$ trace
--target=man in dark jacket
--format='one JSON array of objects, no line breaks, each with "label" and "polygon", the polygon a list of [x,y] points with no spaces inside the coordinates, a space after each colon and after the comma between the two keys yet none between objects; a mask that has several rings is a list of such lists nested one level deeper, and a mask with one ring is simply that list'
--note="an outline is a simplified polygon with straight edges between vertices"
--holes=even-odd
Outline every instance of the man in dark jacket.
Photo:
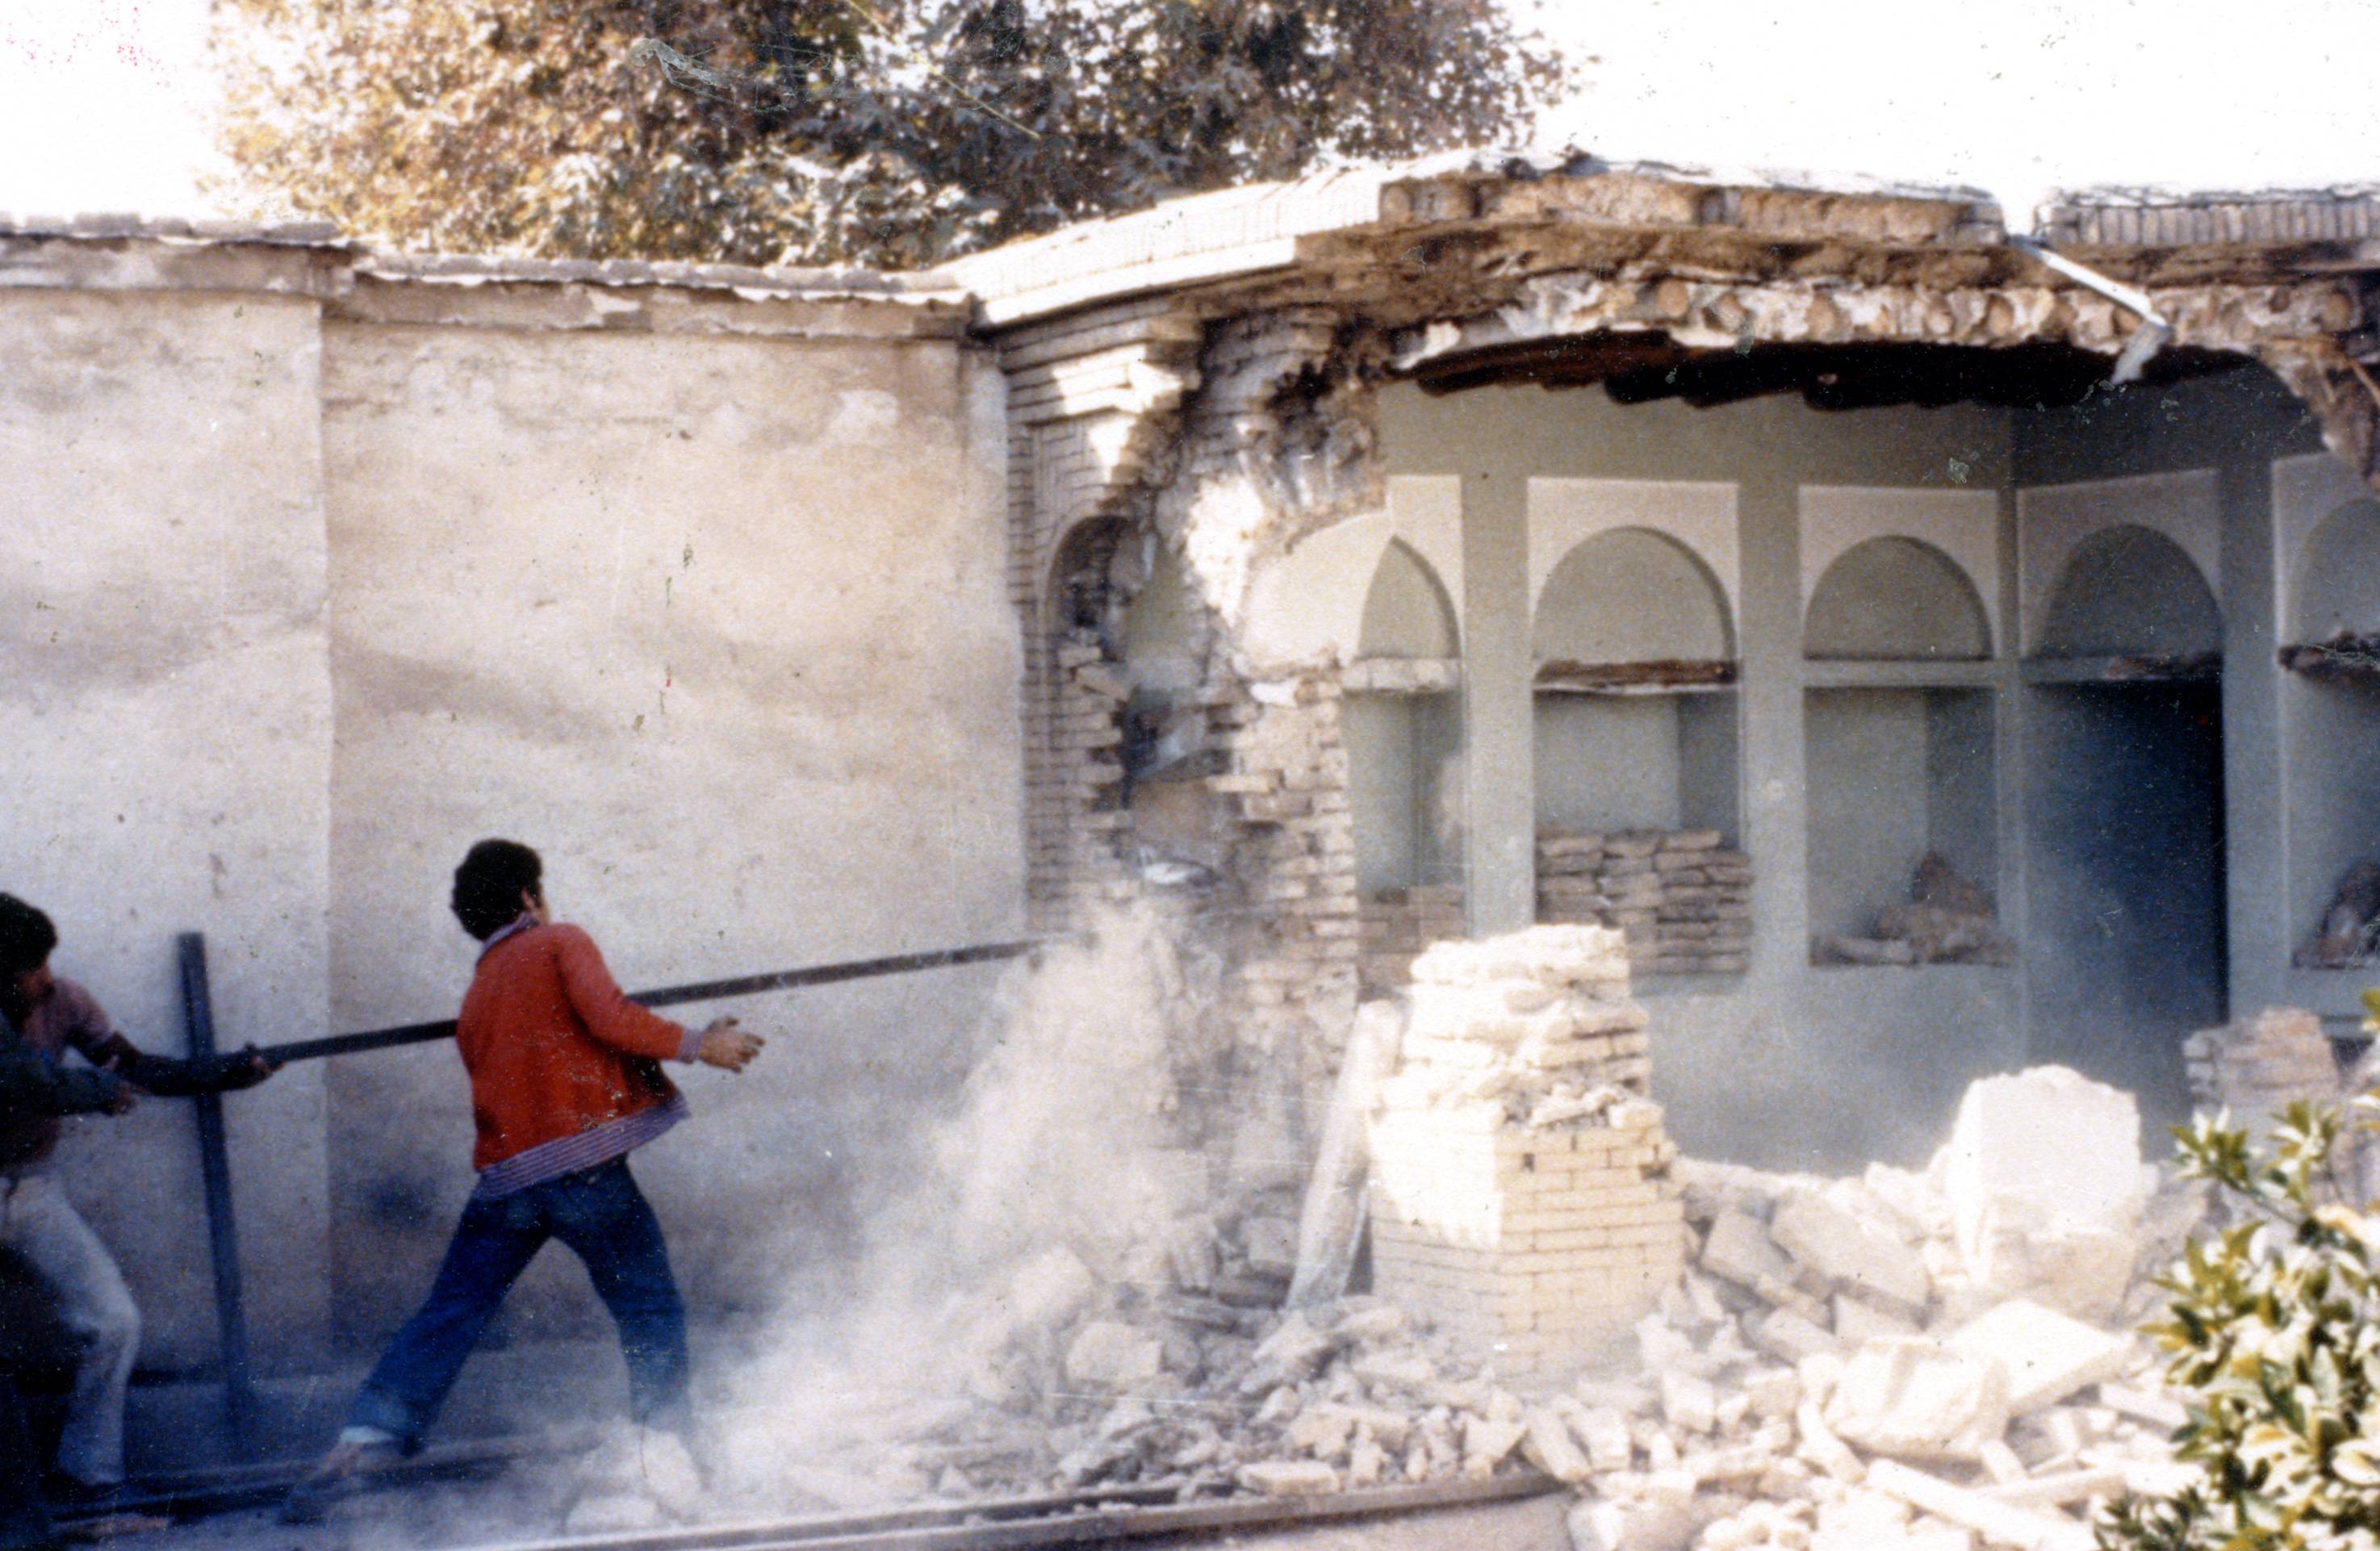
[{"label": "man in dark jacket", "polygon": [[[49,1495],[56,1506],[103,1506],[124,1480],[123,1417],[126,1391],[140,1339],[140,1315],[113,1257],[68,1201],[50,1168],[64,1114],[124,1113],[142,1093],[186,1097],[248,1087],[270,1075],[271,1066],[252,1050],[189,1062],[147,1055],[113,1029],[96,1000],[77,983],[52,975],[48,962],[59,938],[48,915],[12,895],[0,892],[0,1244],[30,1265],[55,1299],[60,1322],[78,1341],[75,1380]],[[92,1070],[69,1070],[63,1064],[69,1050],[82,1055]]]}]

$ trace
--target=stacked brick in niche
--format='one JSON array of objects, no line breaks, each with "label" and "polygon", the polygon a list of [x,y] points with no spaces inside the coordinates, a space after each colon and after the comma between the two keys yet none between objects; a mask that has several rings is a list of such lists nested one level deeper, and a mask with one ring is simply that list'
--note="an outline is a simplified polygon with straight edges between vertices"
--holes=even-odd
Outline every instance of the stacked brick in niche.
[{"label": "stacked brick in niche", "polygon": [[1361,928],[1361,984],[1366,995],[1386,994],[1408,983],[1413,961],[1434,942],[1463,938],[1466,933],[1463,886],[1457,882],[1389,888],[1373,891],[1363,900],[1358,913]]},{"label": "stacked brick in niche", "polygon": [[1624,935],[1629,963],[1637,973],[1673,975],[1739,973],[1745,969],[1750,943],[1752,866],[1745,854],[1724,846],[1717,830],[1639,830],[1601,834],[1548,828],[1537,834],[1538,917],[1547,923],[1602,925]]},{"label": "stacked brick in niche", "polygon": [[1682,1268],[1682,1213],[1659,1109],[1645,1097],[1649,1070],[1645,1012],[1631,999],[1628,961],[1621,935],[1603,927],[1544,926],[1481,942],[1439,942],[1415,961],[1398,1071],[1385,1084],[1371,1123],[1371,1224],[1376,1290],[1474,1343],[1500,1370],[1516,1376],[1548,1377],[1576,1369],[1652,1308]]}]

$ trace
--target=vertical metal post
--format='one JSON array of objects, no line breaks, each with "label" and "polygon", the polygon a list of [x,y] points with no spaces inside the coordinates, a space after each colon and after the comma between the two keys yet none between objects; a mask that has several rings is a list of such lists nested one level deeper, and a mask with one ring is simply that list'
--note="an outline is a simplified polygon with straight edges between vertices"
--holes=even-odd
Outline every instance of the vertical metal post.
[{"label": "vertical metal post", "polygon": [[[249,1375],[248,1338],[222,1097],[209,1093],[195,1099],[200,1162],[215,1293],[226,1420],[237,1443],[244,1448],[251,1438],[254,1407]],[[217,1053],[203,934],[185,933],[176,938],[189,1057],[202,1060]]]}]

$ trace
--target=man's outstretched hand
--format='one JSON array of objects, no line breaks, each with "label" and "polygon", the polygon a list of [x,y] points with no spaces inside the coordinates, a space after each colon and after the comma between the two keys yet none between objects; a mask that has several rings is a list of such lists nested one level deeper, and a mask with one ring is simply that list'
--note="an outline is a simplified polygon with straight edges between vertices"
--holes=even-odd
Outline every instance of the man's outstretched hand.
[{"label": "man's outstretched hand", "polygon": [[696,1059],[702,1063],[734,1072],[741,1072],[759,1055],[765,1042],[760,1036],[741,1030],[735,1017],[721,1017],[700,1031]]}]

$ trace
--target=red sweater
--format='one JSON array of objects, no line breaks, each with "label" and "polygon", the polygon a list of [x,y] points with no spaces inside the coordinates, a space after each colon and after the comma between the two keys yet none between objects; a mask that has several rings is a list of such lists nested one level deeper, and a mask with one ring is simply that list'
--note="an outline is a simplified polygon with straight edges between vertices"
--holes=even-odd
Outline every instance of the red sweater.
[{"label": "red sweater", "polygon": [[658,1063],[682,1055],[686,1031],[629,1000],[613,979],[590,937],[576,926],[554,924],[517,931],[483,951],[458,1018],[456,1042],[470,1080],[477,1139],[472,1165],[480,1170],[527,1150],[666,1103],[676,1091]]}]

